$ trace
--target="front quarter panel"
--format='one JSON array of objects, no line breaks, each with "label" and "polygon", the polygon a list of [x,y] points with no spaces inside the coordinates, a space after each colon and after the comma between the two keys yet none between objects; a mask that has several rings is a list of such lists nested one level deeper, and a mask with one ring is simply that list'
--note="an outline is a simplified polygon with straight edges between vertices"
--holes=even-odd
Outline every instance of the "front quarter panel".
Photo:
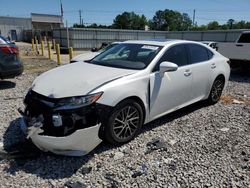
[{"label": "front quarter panel", "polygon": [[132,75],[123,77],[119,79],[106,84],[106,85],[102,86],[95,90],[90,93],[103,92],[104,92],[102,96],[97,102],[101,104],[111,106],[113,107],[123,100],[130,97],[136,97],[140,99],[143,102],[145,110],[146,120],[148,116],[148,100],[149,102],[148,94],[149,80],[149,76],[145,76],[139,72]]}]

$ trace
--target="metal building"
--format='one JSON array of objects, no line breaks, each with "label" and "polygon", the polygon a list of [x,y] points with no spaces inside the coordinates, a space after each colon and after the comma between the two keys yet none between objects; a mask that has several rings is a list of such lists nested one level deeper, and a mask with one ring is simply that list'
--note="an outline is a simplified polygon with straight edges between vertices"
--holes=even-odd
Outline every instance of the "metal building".
[{"label": "metal building", "polygon": [[100,47],[103,42],[108,43],[117,41],[134,40],[157,39],[178,39],[198,41],[206,41],[227,42],[231,42],[235,41],[244,30],[228,30],[206,31],[152,31],[130,30],[104,29],[79,28],[69,28],[68,31],[65,27],[60,29],[53,29],[53,37],[56,41],[58,43],[63,47],[68,47],[68,45],[76,49],[87,49],[95,47]]},{"label": "metal building", "polygon": [[58,15],[40,14],[35,13],[31,13],[31,17],[32,27],[33,30],[48,31],[53,31],[51,30],[59,28],[63,27],[63,23],[62,16]]},{"label": "metal building", "polygon": [[31,30],[32,28],[31,22],[31,18],[24,18],[14,17],[0,16],[0,35],[5,36],[3,37],[9,38],[12,40],[19,41],[17,40],[22,40],[24,36],[23,35],[23,31],[26,30]]},{"label": "metal building", "polygon": [[18,41],[23,40],[27,41],[31,40],[32,36],[36,35],[39,39],[40,36],[52,36],[52,30],[55,29],[63,27],[63,23],[62,16],[58,15],[41,14],[31,13],[31,17],[30,18],[8,17],[4,16],[0,16],[0,34],[5,37],[15,41]]}]

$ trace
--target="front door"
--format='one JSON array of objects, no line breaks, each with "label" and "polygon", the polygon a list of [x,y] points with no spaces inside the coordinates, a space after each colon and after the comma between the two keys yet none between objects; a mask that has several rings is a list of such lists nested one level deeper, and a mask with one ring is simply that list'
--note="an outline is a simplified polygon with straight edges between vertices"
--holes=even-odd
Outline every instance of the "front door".
[{"label": "front door", "polygon": [[[183,106],[189,102],[191,98],[191,92],[192,74],[189,68],[188,62],[187,49],[184,45],[176,45],[169,48],[162,57],[157,66],[155,70],[151,73],[150,78],[150,118],[151,120],[161,116],[167,113],[175,110]],[[166,72],[163,77],[159,73],[159,64],[165,61],[171,62],[179,65],[178,70],[173,72]]]}]

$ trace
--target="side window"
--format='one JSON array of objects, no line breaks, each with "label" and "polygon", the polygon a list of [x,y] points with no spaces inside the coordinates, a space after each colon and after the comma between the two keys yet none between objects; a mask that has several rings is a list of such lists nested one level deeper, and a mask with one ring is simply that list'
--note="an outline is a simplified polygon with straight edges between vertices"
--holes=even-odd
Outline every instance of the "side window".
[{"label": "side window", "polygon": [[250,43],[250,33],[246,33],[242,34],[238,41],[238,43]]},{"label": "side window", "polygon": [[205,61],[209,60],[209,57],[208,50],[204,47],[200,45],[196,44],[188,44],[189,51],[190,55],[190,63],[196,63]]},{"label": "side window", "polygon": [[208,57],[209,60],[212,59],[212,58],[214,55],[211,51],[207,49]]},{"label": "side window", "polygon": [[155,71],[159,70],[159,64],[165,61],[171,62],[176,64],[180,67],[188,64],[188,58],[185,46],[183,45],[176,45],[167,50],[163,56],[161,58],[156,66],[154,70]]}]

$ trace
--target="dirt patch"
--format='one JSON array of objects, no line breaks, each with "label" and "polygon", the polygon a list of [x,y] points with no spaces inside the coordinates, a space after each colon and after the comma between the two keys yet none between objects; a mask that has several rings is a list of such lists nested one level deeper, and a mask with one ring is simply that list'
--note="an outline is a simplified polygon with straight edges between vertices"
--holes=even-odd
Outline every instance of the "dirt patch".
[{"label": "dirt patch", "polygon": [[242,97],[238,97],[238,98],[228,95],[225,95],[221,96],[220,100],[223,104],[227,105],[232,104],[243,104],[250,105],[250,100],[246,98]]},{"label": "dirt patch", "polygon": [[57,67],[57,63],[55,61],[51,60],[48,58],[40,55],[31,49],[31,46],[27,45],[23,46],[19,46],[20,54],[20,58],[24,65],[24,71],[27,73],[41,73],[49,70],[53,68]]}]

